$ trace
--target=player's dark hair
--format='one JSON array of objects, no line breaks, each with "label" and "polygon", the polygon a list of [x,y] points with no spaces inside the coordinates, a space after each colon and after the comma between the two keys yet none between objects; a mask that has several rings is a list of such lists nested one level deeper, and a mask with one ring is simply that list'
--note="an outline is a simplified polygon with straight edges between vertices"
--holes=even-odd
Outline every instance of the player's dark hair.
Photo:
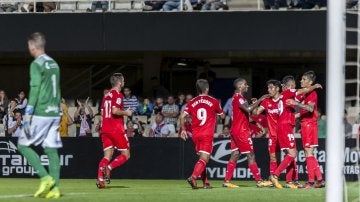
[{"label": "player's dark hair", "polygon": [[207,80],[203,79],[198,79],[196,82],[196,87],[198,94],[204,93],[207,90],[205,89],[209,89],[209,84]]},{"label": "player's dark hair", "polygon": [[113,87],[117,85],[118,81],[122,81],[124,78],[122,74],[120,73],[114,73],[110,78],[110,82],[112,86]]},{"label": "player's dark hair", "polygon": [[282,84],[286,86],[287,86],[290,81],[295,81],[294,77],[292,75],[289,75],[285,76],[282,80]]},{"label": "player's dark hair", "polygon": [[276,87],[279,87],[277,88],[281,89],[281,82],[277,80],[273,79],[269,80],[265,83],[268,85],[272,84],[273,85]]},{"label": "player's dark hair", "polygon": [[46,42],[45,35],[43,33],[39,32],[34,32],[36,33],[32,33],[28,38],[28,41],[32,44],[38,49],[44,50],[45,48]]},{"label": "player's dark hair", "polygon": [[310,71],[306,72],[302,75],[305,76],[314,83],[316,80],[316,75],[314,71]]},{"label": "player's dark hair", "polygon": [[238,77],[240,78],[235,79],[233,83],[234,89],[235,87],[236,89],[239,82],[243,82],[246,80],[243,78]]}]

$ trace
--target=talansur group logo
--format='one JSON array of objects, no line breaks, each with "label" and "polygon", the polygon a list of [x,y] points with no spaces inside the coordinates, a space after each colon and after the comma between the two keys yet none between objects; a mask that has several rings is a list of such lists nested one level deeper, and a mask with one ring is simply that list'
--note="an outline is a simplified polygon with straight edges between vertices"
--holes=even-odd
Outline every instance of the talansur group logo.
[{"label": "talansur group logo", "polygon": [[[213,145],[213,150],[212,154],[210,158],[214,161],[218,163],[225,164],[227,164],[230,158],[231,151],[230,144],[230,140],[222,140],[215,142]],[[236,162],[239,163],[243,162],[247,160],[247,157],[245,156],[240,156],[239,160]]]},{"label": "talansur group logo", "polygon": [[16,145],[14,144],[10,141],[6,142],[8,141],[0,141],[0,151],[3,150],[3,151],[7,151],[9,153],[14,152],[12,153],[16,153],[17,149]]}]

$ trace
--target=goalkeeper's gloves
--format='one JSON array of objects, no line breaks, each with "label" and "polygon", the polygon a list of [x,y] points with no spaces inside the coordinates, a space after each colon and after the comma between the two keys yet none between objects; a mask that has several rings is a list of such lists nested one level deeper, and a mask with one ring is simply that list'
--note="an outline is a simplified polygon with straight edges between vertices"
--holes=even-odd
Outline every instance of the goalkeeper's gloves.
[{"label": "goalkeeper's gloves", "polygon": [[30,138],[31,136],[30,132],[30,128],[33,112],[34,114],[34,108],[35,107],[27,105],[29,106],[26,107],[25,114],[23,119],[23,123],[24,131],[27,137]]}]

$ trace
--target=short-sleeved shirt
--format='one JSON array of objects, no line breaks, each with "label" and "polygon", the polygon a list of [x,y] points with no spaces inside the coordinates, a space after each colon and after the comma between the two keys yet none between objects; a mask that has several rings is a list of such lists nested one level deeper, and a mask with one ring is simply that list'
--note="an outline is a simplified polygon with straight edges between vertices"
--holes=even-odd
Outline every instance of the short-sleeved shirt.
[{"label": "short-sleeved shirt", "polygon": [[199,95],[188,102],[184,111],[186,113],[190,115],[192,120],[192,128],[193,136],[199,135],[212,136],[214,135],[216,123],[216,115],[219,114],[217,115],[223,114],[223,112],[219,103],[218,100],[210,96],[206,95]]},{"label": "short-sleeved shirt", "polygon": [[305,105],[309,105],[310,103],[314,104],[314,108],[313,112],[310,112],[306,110],[302,109],[300,109],[300,117],[301,123],[309,123],[316,124],[317,122],[317,118],[316,113],[317,109],[318,99],[316,91],[313,91],[306,95],[305,96],[301,103]]},{"label": "short-sleeved shirt", "polygon": [[250,132],[249,125],[249,113],[247,112],[242,111],[240,107],[244,104],[248,102],[247,101],[241,94],[237,93],[236,92],[233,96],[232,105],[232,120],[233,120],[231,129],[231,133],[234,135],[244,133],[248,133]]},{"label": "short-sleeved shirt", "polygon": [[278,103],[280,99],[275,100],[271,98],[267,98],[263,100],[260,106],[260,108],[263,108],[266,113],[266,115],[269,131],[269,135],[272,136],[277,136],[277,123],[279,118],[279,114]]},{"label": "short-sleeved shirt", "polygon": [[[17,125],[17,121],[15,120],[14,119],[14,118],[8,115],[8,121],[7,125],[8,123],[7,127],[8,129],[11,128],[15,127]],[[13,137],[20,137],[21,132],[21,128],[19,127],[17,127],[16,130],[15,129],[11,135]]]},{"label": "short-sleeved shirt", "polygon": [[295,99],[295,98],[297,95],[297,90],[295,89],[288,89],[284,91],[283,91],[280,96],[280,100],[278,104],[279,114],[278,124],[289,124],[295,126],[295,107],[292,105],[290,105],[286,104],[286,100],[291,99]]},{"label": "short-sleeved shirt", "polygon": [[118,133],[125,134],[124,123],[123,116],[118,116],[113,114],[112,112],[113,108],[117,108],[121,110],[123,110],[124,109],[123,104],[123,94],[114,89],[111,89],[103,98],[101,110],[102,110],[102,125],[101,127],[102,133]]},{"label": "short-sleeved shirt", "polygon": [[[176,105],[175,103],[171,105],[169,104],[167,104],[162,107],[162,113],[179,113],[179,109],[178,105]],[[164,120],[166,124],[171,124],[176,125],[177,123],[178,118],[176,116],[175,118],[169,117],[165,117]]]},{"label": "short-sleeved shirt", "polygon": [[262,114],[261,114],[257,116],[251,116],[251,118],[255,123],[250,123],[250,129],[251,135],[255,135],[261,132],[261,129],[257,126],[256,122],[257,123],[261,125],[264,128],[268,128],[268,125],[266,116]]}]

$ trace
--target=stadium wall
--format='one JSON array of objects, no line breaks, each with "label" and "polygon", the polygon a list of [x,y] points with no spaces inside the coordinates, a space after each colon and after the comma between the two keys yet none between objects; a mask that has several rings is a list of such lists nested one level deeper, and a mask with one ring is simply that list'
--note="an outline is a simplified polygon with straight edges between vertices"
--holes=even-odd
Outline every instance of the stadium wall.
[{"label": "stadium wall", "polygon": [[[193,166],[197,159],[194,149],[193,143],[190,141],[185,142],[177,138],[130,138],[131,148],[131,159],[119,169],[115,169],[112,174],[112,178],[139,179],[186,179],[192,172]],[[63,138],[64,147],[59,152],[62,166],[61,173],[61,178],[96,178],[98,162],[102,157],[101,139],[97,138]],[[17,138],[0,138],[0,147],[1,177],[35,177],[35,171],[29,166],[24,158],[18,152],[16,146]],[[226,165],[231,153],[229,139],[216,139],[214,142],[214,148],[207,169],[210,178],[222,180],[225,177]],[[360,170],[358,165],[360,154],[355,150],[356,144],[356,139],[346,140],[344,172],[347,180],[356,180]],[[267,139],[254,139],[254,146],[257,162],[264,179],[268,177],[269,160],[267,146]],[[245,156],[241,156],[238,162],[237,168],[234,174],[234,179],[241,180],[251,180],[252,176],[250,171],[247,167],[247,160]],[[301,140],[297,139],[299,154],[297,160],[300,180],[306,180],[306,165],[304,152],[301,147]],[[320,168],[324,171],[325,167],[326,154],[325,147],[325,139],[319,139],[319,147],[315,153],[320,164]],[[42,154],[41,158],[44,165],[48,163],[46,156]],[[40,152],[39,148],[35,148]]]},{"label": "stadium wall", "polygon": [[0,15],[0,19],[3,28],[0,33],[0,53],[9,52],[26,52],[26,39],[29,34],[36,31],[44,32],[48,40],[48,50],[62,52],[101,51],[326,51],[326,11],[251,11],[249,12],[152,12],[96,13],[50,13],[7,15]]}]

